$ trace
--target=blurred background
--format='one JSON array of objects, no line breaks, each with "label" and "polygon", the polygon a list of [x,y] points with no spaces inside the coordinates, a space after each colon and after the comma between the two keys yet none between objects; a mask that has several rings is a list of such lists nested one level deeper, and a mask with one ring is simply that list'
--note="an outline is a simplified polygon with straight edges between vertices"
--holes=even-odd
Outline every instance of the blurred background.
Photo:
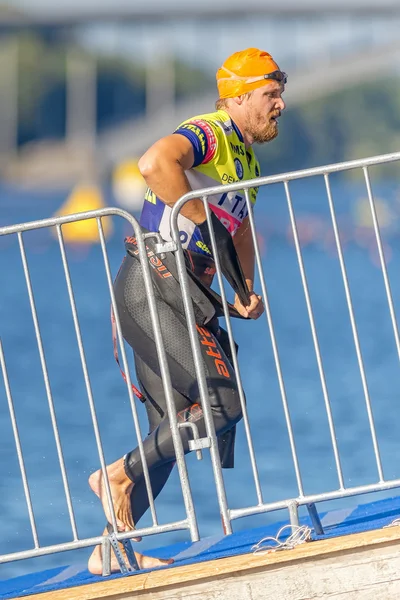
[{"label": "blurred background", "polygon": [[398,148],[400,103],[399,84],[399,9],[395,0],[383,0],[378,4],[368,0],[321,0],[283,0],[278,4],[261,0],[203,1],[199,6],[180,0],[152,0],[142,3],[114,0],[60,2],[57,7],[49,0],[3,0],[0,4],[0,58],[1,70],[0,137],[1,177],[6,182],[54,186],[69,185],[88,178],[110,179],[124,160],[135,160],[158,137],[172,131],[180,121],[192,115],[212,110],[216,96],[215,72],[227,56],[238,49],[253,46],[266,48],[290,76],[285,96],[288,106],[277,142],[259,149],[264,174],[295,169],[391,151]]},{"label": "blurred background", "polygon": [[[9,0],[0,2],[0,226],[105,206],[119,206],[138,216],[143,201],[144,183],[137,169],[137,160],[148,147],[188,117],[213,110],[216,98],[215,71],[230,53],[253,45],[269,51],[289,77],[285,97],[287,108],[279,123],[280,133],[275,142],[256,148],[265,175],[400,150],[400,7],[397,0],[210,0],[195,3],[182,0]],[[306,493],[338,489],[319,376],[283,188],[276,185],[260,190],[256,210],[260,246]],[[291,184],[294,205],[334,415],[346,484],[351,487],[378,480],[358,365],[347,310],[323,178],[313,178]],[[0,241],[0,328],[41,544],[71,540],[63,490],[19,249],[15,236],[1,236]],[[101,533],[104,519],[99,503],[87,487],[87,477],[99,466],[57,241],[47,229],[24,235],[53,396],[80,535],[93,536]],[[400,477],[398,463],[400,432],[398,359],[365,185],[360,171],[330,177],[334,198],[386,477]],[[87,222],[84,227],[63,227],[80,321],[107,462],[115,460],[136,445],[127,393],[112,353],[108,293],[96,227]],[[261,322],[233,324],[266,502],[297,495],[268,328]],[[4,388],[0,384],[0,554],[32,548],[32,538]],[[396,312],[400,309],[400,181],[397,163],[370,171]],[[221,531],[209,462],[188,458],[202,536]],[[240,425],[236,468],[225,475],[231,507],[254,504],[244,432]],[[1,566],[0,579],[76,560],[86,564],[88,549],[69,557],[57,555]],[[116,219],[104,223],[112,272],[116,273],[124,253],[123,238],[130,228]],[[160,523],[183,517],[176,473],[159,499]],[[188,537],[173,534],[144,540],[141,549]],[[265,515],[237,522],[238,529],[277,518]],[[143,435],[147,424],[142,410]]]}]

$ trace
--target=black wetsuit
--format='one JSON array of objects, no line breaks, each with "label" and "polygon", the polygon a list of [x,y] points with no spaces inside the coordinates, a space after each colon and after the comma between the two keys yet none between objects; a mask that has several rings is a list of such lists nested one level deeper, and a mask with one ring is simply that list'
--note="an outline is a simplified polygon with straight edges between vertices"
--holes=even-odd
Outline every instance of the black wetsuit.
[{"label": "black wetsuit", "polygon": [[[150,431],[143,443],[149,471],[153,493],[156,497],[165,484],[175,462],[175,455],[158,361],[147,297],[144,283],[142,267],[138,258],[128,253],[115,280],[114,287],[123,336],[133,349],[138,383],[144,396]],[[181,306],[175,307],[167,303],[158,285],[154,284],[156,304],[171,378],[178,421],[195,421],[201,437],[206,436],[206,431],[187,325]],[[219,327],[216,316],[208,325],[197,326],[213,418],[217,434],[222,439],[222,434],[233,429],[242,416],[241,405],[234,372],[231,363],[230,350],[226,332]],[[136,523],[149,506],[144,480],[142,464],[138,447],[125,456],[125,471],[134,483],[131,499],[133,518]],[[193,437],[188,428],[181,428],[180,433],[185,453],[189,451],[188,441]],[[228,459],[224,466],[233,466],[232,459]]]}]

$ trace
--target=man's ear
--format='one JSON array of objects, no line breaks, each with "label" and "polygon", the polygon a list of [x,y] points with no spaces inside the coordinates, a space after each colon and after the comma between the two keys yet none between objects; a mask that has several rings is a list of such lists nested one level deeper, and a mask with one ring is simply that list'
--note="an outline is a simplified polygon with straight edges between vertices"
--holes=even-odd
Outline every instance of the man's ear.
[{"label": "man's ear", "polygon": [[244,95],[240,95],[242,96],[238,96],[231,99],[237,104],[240,105],[242,104],[244,99]]}]

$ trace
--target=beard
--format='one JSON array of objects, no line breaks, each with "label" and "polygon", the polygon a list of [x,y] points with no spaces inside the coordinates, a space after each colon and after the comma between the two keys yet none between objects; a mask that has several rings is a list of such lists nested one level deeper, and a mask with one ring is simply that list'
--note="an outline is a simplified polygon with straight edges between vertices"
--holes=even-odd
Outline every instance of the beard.
[{"label": "beard", "polygon": [[277,121],[273,120],[268,115],[268,120],[265,125],[265,116],[259,115],[255,117],[253,116],[249,118],[247,130],[252,137],[254,142],[260,144],[265,143],[271,141],[277,137],[279,132],[278,125]]}]

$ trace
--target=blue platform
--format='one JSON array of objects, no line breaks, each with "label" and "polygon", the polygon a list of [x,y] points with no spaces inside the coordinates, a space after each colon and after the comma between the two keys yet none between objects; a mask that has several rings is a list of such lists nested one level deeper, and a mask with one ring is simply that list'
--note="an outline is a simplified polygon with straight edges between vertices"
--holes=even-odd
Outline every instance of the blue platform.
[{"label": "blue platform", "polygon": [[[147,551],[146,554],[163,558],[174,558],[175,564],[161,568],[165,569],[253,552],[255,544],[267,536],[275,537],[282,526],[286,526],[287,522],[277,522],[266,526],[241,531],[228,536],[218,535],[204,538],[198,542],[183,542]],[[324,539],[377,529],[390,524],[400,516],[400,497],[394,497],[345,509],[334,510],[320,514],[324,535],[317,536],[312,529],[312,539]],[[92,575],[81,565],[72,565],[48,570],[7,580],[0,581],[0,598],[4,600],[83,585],[106,580],[102,577]],[[134,573],[110,575],[107,579],[115,579],[147,572],[143,570]],[[309,517],[299,520],[302,525],[312,526]],[[291,533],[288,528],[282,539]]]}]

